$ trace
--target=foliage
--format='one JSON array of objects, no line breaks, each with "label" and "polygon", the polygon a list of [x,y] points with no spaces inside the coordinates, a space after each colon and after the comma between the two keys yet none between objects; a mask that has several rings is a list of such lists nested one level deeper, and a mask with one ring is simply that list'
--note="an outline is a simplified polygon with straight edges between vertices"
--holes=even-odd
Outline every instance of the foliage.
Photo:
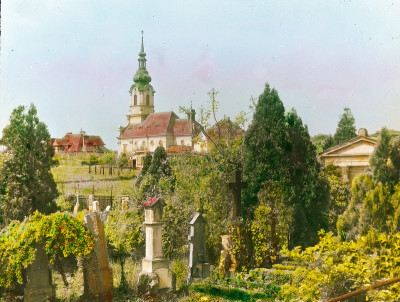
[{"label": "foliage", "polygon": [[88,160],[89,165],[97,165],[99,162],[99,157],[95,154],[90,154],[89,161]]},{"label": "foliage", "polygon": [[314,136],[313,136],[311,140],[314,145],[316,149],[316,153],[318,154],[322,152],[324,149],[324,144],[328,138],[330,136],[323,134],[319,134]]},{"label": "foliage", "polygon": [[380,134],[380,140],[370,161],[373,168],[373,172],[374,178],[376,182],[381,182],[389,187],[389,190],[393,190],[394,185],[396,185],[400,180],[400,138],[398,137],[391,140],[391,136],[388,130],[384,127],[383,127]]},{"label": "foliage", "polygon": [[[290,275],[290,282],[282,286],[281,299],[287,301],[307,301],[326,300],[361,288],[399,275],[400,271],[398,264],[400,260],[400,234],[389,235],[370,232],[356,241],[344,242],[328,233],[320,232],[320,241],[316,246],[310,247],[303,251],[299,248],[289,251],[283,251],[285,255],[296,262],[297,268],[294,273]],[[397,301],[400,293],[400,284],[397,283],[388,287],[369,292],[367,296],[373,301],[381,300],[386,301]]]},{"label": "foliage", "polygon": [[292,223],[292,209],[284,205],[282,192],[278,184],[270,181],[265,183],[258,195],[260,203],[254,211],[254,219],[251,226],[255,261],[256,267],[269,267],[277,260],[278,252],[278,247],[288,247],[288,239],[290,232],[290,227]]},{"label": "foliage", "polygon": [[255,301],[261,299],[264,301],[274,301],[280,291],[279,287],[272,285],[267,286],[263,291],[251,291],[235,288],[230,287],[225,285],[217,285],[208,281],[201,283],[196,283],[191,286],[195,292],[205,293],[204,294],[223,298],[230,301]]},{"label": "foliage", "polygon": [[0,275],[0,288],[9,288],[17,283],[22,284],[22,271],[34,260],[37,248],[42,245],[48,255],[50,263],[57,261],[61,258],[65,258],[71,255],[88,255],[94,245],[93,237],[84,226],[83,222],[65,213],[55,213],[48,215],[44,215],[37,212],[22,222],[17,221],[13,221],[5,228],[1,231],[0,238],[0,264],[1,268]]},{"label": "foliage", "polygon": [[165,150],[163,146],[159,146],[155,149],[151,164],[149,168],[149,173],[154,177],[158,178],[165,175],[169,175],[169,167],[167,159],[167,155]]},{"label": "foliage", "polygon": [[326,139],[323,144],[321,152],[322,151],[324,151],[334,146],[335,145],[335,141],[333,136],[331,135],[329,135]]},{"label": "foliage", "polygon": [[124,272],[124,264],[127,257],[135,254],[143,244],[143,234],[142,230],[143,218],[143,213],[139,208],[134,210],[122,211],[111,211],[104,227],[107,244],[110,252],[110,256],[117,260],[121,267],[121,278],[120,287],[126,290],[128,286]]},{"label": "foliage", "polygon": [[338,126],[335,133],[333,138],[334,138],[335,145],[337,145],[345,142],[357,136],[356,131],[355,124],[355,120],[351,112],[350,108],[346,107],[344,109],[344,113],[342,114],[338,123]]},{"label": "foliage", "polygon": [[186,263],[180,259],[178,259],[171,262],[170,267],[171,272],[175,275],[176,281],[176,290],[179,291],[185,288],[186,287],[186,283],[189,271],[187,263]]},{"label": "foliage", "polygon": [[266,85],[264,93],[260,95],[252,121],[246,133],[244,145],[244,173],[245,179],[248,183],[248,189],[244,192],[246,206],[257,205],[257,195],[261,188],[261,184],[267,181],[277,182],[282,190],[286,206],[293,208],[293,217],[289,245],[301,244],[308,245],[317,240],[317,230],[326,227],[324,214],[327,201],[326,185],[319,175],[320,167],[316,158],[315,148],[311,142],[307,127],[302,122],[296,111],[292,110],[285,114],[285,109],[276,90]]},{"label": "foliage", "polygon": [[146,153],[145,157],[144,158],[142,170],[143,175],[145,175],[148,171],[150,167],[152,160],[152,155],[150,153]]},{"label": "foliage", "polygon": [[125,166],[127,166],[128,162],[128,159],[126,153],[122,153],[118,160],[118,166],[121,168]]},{"label": "foliage", "polygon": [[337,233],[337,228],[336,228],[338,217],[344,212],[348,205],[351,198],[350,184],[347,182],[342,180],[342,174],[340,168],[332,165],[327,165],[322,172],[322,176],[326,178],[328,183],[329,189],[329,201],[328,224],[328,229],[333,233]]},{"label": "foliage", "polygon": [[[238,218],[229,222],[228,232],[231,237],[232,250],[232,261],[236,272],[240,272],[245,271],[252,266],[252,254],[249,247],[252,246],[248,243],[251,239],[251,231],[247,229],[250,227],[244,223],[242,219]],[[225,269],[222,262],[220,265],[220,274],[223,275]]]},{"label": "foliage", "polygon": [[0,143],[7,146],[8,155],[4,161],[3,174],[3,189],[0,197],[4,202],[4,216],[7,223],[14,219],[22,221],[26,215],[27,216],[38,210],[46,214],[50,213],[55,211],[57,207],[55,201],[58,195],[57,188],[50,170],[56,163],[53,159],[53,149],[50,143],[50,135],[45,124],[38,119],[36,107],[32,104],[29,108],[26,114],[24,106],[20,106],[12,111],[10,118],[10,124],[3,129],[3,136]]},{"label": "foliage", "polygon": [[[187,245],[182,245],[182,242],[187,242],[187,235],[189,231],[189,223],[193,216],[195,211],[199,211],[206,216],[207,226],[213,232],[208,232],[206,236],[210,261],[214,262],[219,258],[221,243],[220,235],[227,232],[227,219],[229,215],[230,205],[230,193],[227,184],[227,176],[226,171],[222,169],[212,154],[200,155],[198,154],[188,153],[175,156],[169,158],[169,163],[171,170],[171,176],[161,177],[157,185],[160,195],[164,197],[167,205],[164,209],[164,215],[165,227],[169,232],[163,232],[163,241],[165,254],[169,257],[179,257],[184,256],[187,250]],[[149,179],[145,178],[139,188],[139,195],[144,193],[141,190],[142,186],[151,186]]]}]

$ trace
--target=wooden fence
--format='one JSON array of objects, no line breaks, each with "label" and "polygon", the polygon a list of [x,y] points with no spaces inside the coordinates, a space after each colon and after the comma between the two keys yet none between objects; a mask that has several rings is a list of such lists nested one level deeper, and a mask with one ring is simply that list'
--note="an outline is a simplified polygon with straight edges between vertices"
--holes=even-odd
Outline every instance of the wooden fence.
[{"label": "wooden fence", "polygon": [[[98,201],[99,203],[100,210],[103,211],[105,210],[107,206],[113,207],[113,196],[111,195],[105,195],[107,196],[101,195],[93,195],[93,201]],[[80,210],[85,209],[89,209],[89,205],[88,201],[89,199],[89,195],[83,195],[79,194],[78,197]],[[75,205],[77,201],[77,197],[75,195],[73,200],[70,199],[71,204]]]}]

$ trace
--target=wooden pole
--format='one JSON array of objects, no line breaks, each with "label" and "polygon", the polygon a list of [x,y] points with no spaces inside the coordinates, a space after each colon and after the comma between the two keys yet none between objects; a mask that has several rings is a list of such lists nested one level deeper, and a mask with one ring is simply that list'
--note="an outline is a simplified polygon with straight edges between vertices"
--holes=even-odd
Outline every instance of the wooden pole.
[{"label": "wooden pole", "polygon": [[340,301],[359,295],[370,290],[378,288],[392,284],[400,281],[400,276],[394,278],[365,287],[353,292],[328,300],[328,302],[333,302]]},{"label": "wooden pole", "polygon": [[110,208],[112,208],[112,197],[113,185],[111,185],[111,189],[110,200]]}]

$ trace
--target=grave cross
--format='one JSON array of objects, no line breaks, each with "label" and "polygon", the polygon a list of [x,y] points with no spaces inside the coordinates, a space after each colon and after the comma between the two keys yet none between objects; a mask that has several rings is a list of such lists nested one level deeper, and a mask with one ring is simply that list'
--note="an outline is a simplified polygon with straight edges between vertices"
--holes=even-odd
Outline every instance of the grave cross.
[{"label": "grave cross", "polygon": [[240,170],[236,170],[232,172],[231,179],[229,185],[229,187],[232,191],[233,197],[233,201],[232,218],[235,218],[241,216],[241,193],[242,189],[247,188],[247,183],[243,182],[242,181],[241,174],[242,176],[242,171]]}]

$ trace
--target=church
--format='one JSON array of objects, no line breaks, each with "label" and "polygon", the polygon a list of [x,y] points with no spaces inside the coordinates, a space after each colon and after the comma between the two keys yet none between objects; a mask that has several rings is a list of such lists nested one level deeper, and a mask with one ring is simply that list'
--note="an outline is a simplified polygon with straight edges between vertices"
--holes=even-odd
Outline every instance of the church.
[{"label": "church", "polygon": [[193,110],[190,116],[186,119],[181,119],[173,112],[155,112],[154,97],[155,92],[151,84],[151,78],[146,68],[146,53],[144,52],[143,37],[142,34],[141,48],[139,55],[139,66],[133,78],[133,83],[129,91],[130,95],[129,112],[127,116],[127,126],[120,127],[118,139],[118,154],[126,153],[129,158],[135,162],[136,167],[142,167],[144,156],[149,152],[154,152],[158,146],[164,147],[168,152],[168,148],[174,149],[175,153],[177,149],[188,150],[201,150],[205,143],[196,147],[194,142],[201,132],[200,125],[195,122],[195,114]]}]

